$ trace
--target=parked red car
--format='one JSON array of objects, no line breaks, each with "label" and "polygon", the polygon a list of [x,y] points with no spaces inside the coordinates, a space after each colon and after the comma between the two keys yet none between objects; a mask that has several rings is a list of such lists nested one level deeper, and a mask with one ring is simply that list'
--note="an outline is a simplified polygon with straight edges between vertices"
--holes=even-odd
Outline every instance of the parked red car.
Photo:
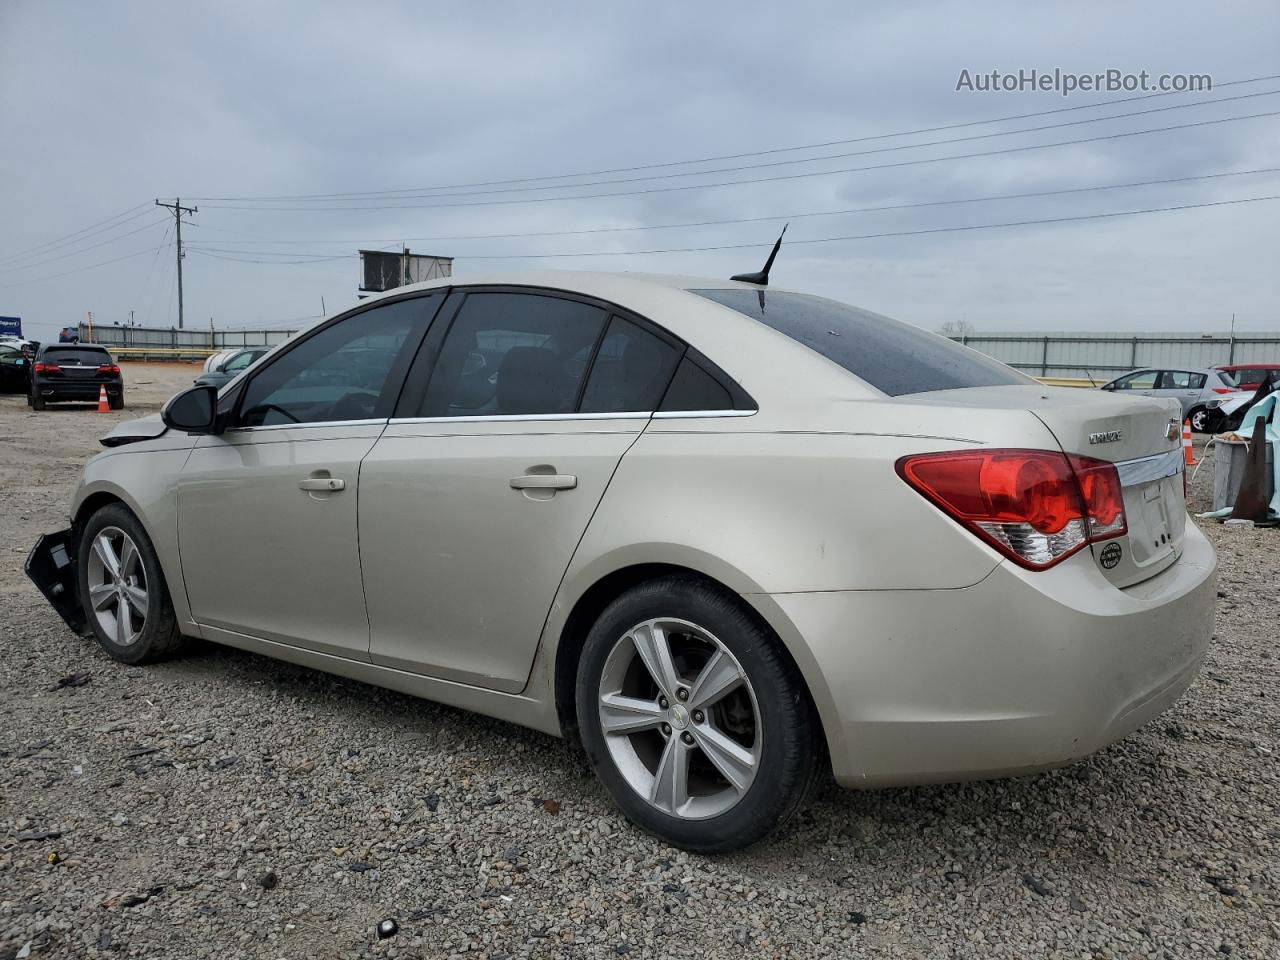
[{"label": "parked red car", "polygon": [[1255,363],[1251,364],[1220,365],[1215,368],[1227,374],[1239,389],[1254,390],[1269,379],[1274,379],[1280,376],[1280,363]]}]

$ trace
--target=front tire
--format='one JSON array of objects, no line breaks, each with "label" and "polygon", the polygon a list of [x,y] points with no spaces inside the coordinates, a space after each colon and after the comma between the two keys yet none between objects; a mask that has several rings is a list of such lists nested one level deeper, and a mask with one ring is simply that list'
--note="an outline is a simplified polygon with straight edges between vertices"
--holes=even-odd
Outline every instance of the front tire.
[{"label": "front tire", "polygon": [[110,656],[126,664],[143,664],[171,656],[179,650],[182,639],[155,548],[141,524],[127,508],[118,503],[103,507],[90,517],[82,533],[77,561],[80,595],[86,618],[99,642]]},{"label": "front tire", "polygon": [[821,753],[818,725],[802,679],[775,639],[728,591],[691,577],[669,576],[645,583],[623,594],[602,613],[588,635],[579,665],[576,702],[581,738],[593,768],[625,815],[639,826],[678,847],[698,853],[721,853],[744,847],[760,839],[788,820],[803,804],[817,778]]}]

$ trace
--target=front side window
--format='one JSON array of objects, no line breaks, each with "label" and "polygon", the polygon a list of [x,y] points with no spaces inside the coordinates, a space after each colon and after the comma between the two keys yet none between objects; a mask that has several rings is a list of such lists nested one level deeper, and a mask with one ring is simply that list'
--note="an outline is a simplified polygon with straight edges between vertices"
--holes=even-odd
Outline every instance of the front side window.
[{"label": "front side window", "polygon": [[309,337],[271,362],[253,377],[243,394],[238,421],[240,426],[255,426],[373,419],[393,364],[404,350],[424,311],[424,300],[419,298],[384,305],[344,318]]},{"label": "front side window", "polygon": [[1112,386],[1113,390],[1149,390],[1154,389],[1158,374],[1158,371],[1141,371],[1116,380]]},{"label": "front side window", "polygon": [[553,296],[522,293],[482,292],[468,294],[442,343],[439,356],[429,380],[419,417],[546,415],[576,412],[588,362],[605,325],[606,311],[596,306]]},{"label": "front side window", "polygon": [[729,289],[693,289],[689,291],[761,322],[808,347],[889,396],[968,387],[1032,384],[1036,382],[1000,362],[918,328],[829,299],[805,294],[733,288]]},{"label": "front side window", "polygon": [[244,352],[235,356],[223,365],[223,372],[228,373],[237,373],[245,369],[253,363],[261,354],[253,352]]}]

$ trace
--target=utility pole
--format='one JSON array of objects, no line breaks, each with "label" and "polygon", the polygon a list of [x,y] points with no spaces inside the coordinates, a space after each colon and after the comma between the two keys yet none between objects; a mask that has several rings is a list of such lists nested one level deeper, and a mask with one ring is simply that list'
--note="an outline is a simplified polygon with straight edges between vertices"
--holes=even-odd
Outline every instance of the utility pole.
[{"label": "utility pole", "polygon": [[183,288],[182,263],[184,256],[182,241],[181,226],[183,213],[195,214],[199,209],[195,207],[183,207],[180,202],[180,197],[176,197],[174,203],[163,203],[157,199],[155,205],[173,210],[175,216],[176,230],[177,295],[178,303],[178,329],[183,328]]}]

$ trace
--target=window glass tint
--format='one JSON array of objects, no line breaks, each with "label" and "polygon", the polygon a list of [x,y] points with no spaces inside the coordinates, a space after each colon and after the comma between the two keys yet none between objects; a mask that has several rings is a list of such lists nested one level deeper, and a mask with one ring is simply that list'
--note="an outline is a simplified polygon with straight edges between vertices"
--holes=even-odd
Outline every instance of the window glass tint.
[{"label": "window glass tint", "polygon": [[662,402],[660,411],[732,410],[734,405],[730,392],[713,377],[686,356],[681,362]]},{"label": "window glass tint", "polygon": [[109,353],[104,350],[96,350],[72,347],[70,348],[52,347],[45,350],[40,359],[45,362],[63,365],[72,365],[95,366],[112,363]]},{"label": "window glass tint", "polygon": [[339,321],[307,339],[260,370],[248,384],[241,407],[240,424],[246,426],[373,419],[379,397],[393,363],[425,307],[419,298],[373,308]]},{"label": "window glass tint", "polygon": [[679,357],[680,350],[634,323],[615,316],[611,320],[592,367],[580,407],[580,412],[647,412],[655,410]]},{"label": "window glass tint", "polygon": [[805,294],[739,289],[696,289],[690,291],[760,321],[808,347],[890,396],[956,388],[1034,383],[1029,378],[1000,363],[936,335],[906,324],[828,299]]},{"label": "window glass tint", "polygon": [[1203,389],[1205,386],[1207,378],[1207,374],[1191,374],[1189,381],[1189,389]]},{"label": "window glass tint", "polygon": [[1143,371],[1123,377],[1113,383],[1113,390],[1150,390],[1155,388],[1158,371]]},{"label": "window glass tint", "polygon": [[552,414],[574,412],[589,356],[604,326],[605,310],[583,303],[533,293],[469,293],[445,338],[419,415],[430,417]]}]

